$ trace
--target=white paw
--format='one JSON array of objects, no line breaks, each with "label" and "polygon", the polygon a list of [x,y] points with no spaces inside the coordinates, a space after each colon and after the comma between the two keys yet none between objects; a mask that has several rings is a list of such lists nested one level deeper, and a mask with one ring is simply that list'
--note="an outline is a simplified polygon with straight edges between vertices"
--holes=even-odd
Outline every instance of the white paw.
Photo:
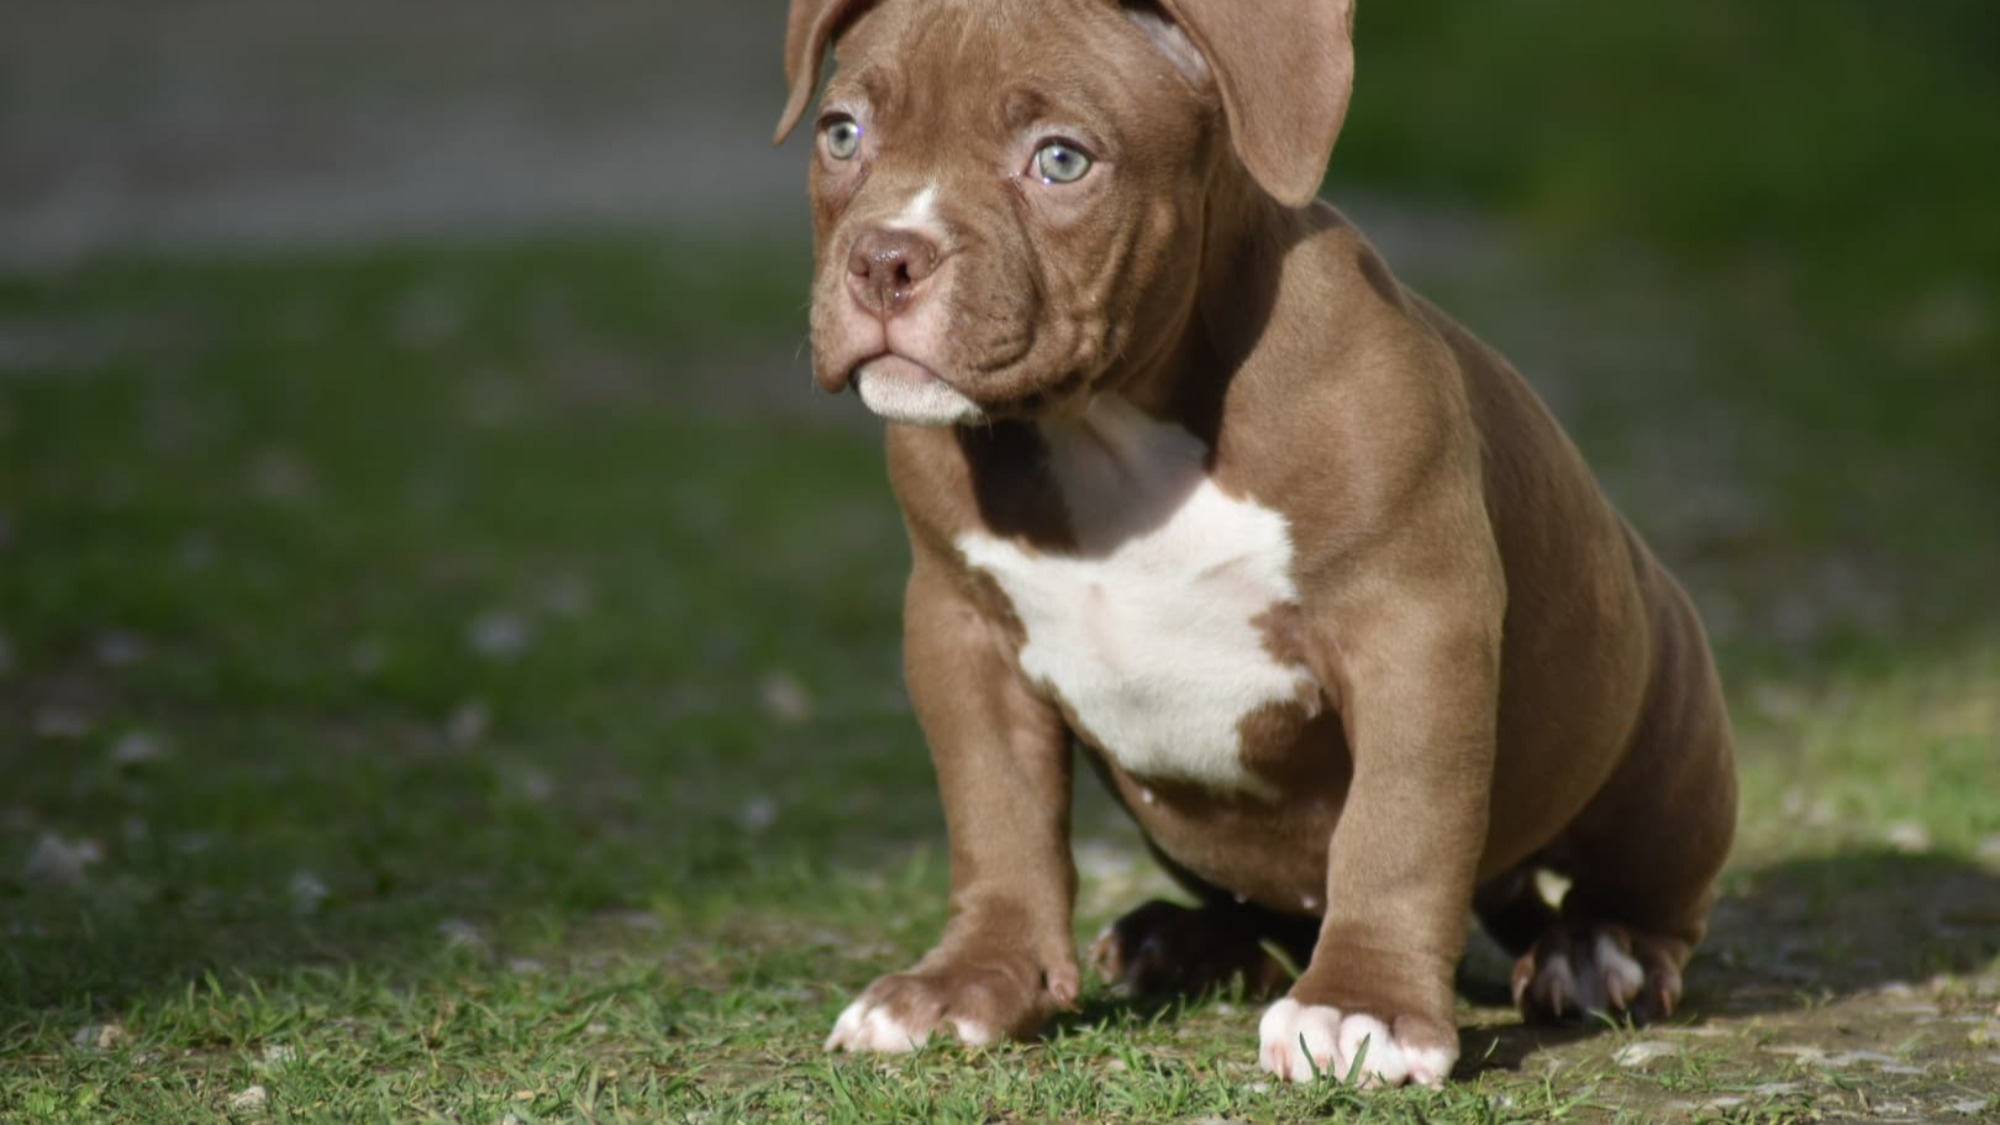
[{"label": "white paw", "polygon": [[[825,1044],[825,1049],[885,1053],[907,1053],[921,1048],[938,1029],[898,1018],[884,1006],[873,1004],[864,999],[855,1000],[842,1012]],[[971,1047],[989,1047],[1000,1039],[997,1031],[975,1021],[959,1019],[945,1021],[961,1043]]]},{"label": "white paw", "polygon": [[1598,933],[1592,943],[1590,955],[1580,967],[1567,954],[1556,954],[1546,959],[1532,982],[1522,981],[1516,985],[1516,1003],[1520,1003],[1522,994],[1532,987],[1536,999],[1559,1014],[1572,1010],[1588,1015],[1615,1013],[1628,1011],[1644,985],[1645,975],[1643,967],[1608,934]]},{"label": "white paw", "polygon": [[1346,1082],[1352,1073],[1361,1087],[1395,1087],[1407,1082],[1440,1087],[1457,1059],[1457,1048],[1422,1048],[1401,1044],[1382,1021],[1364,1014],[1343,1015],[1339,1009],[1323,1006],[1305,1006],[1288,997],[1270,1006],[1260,1022],[1260,1062],[1263,1069],[1291,1082],[1309,1082],[1320,1076]]}]

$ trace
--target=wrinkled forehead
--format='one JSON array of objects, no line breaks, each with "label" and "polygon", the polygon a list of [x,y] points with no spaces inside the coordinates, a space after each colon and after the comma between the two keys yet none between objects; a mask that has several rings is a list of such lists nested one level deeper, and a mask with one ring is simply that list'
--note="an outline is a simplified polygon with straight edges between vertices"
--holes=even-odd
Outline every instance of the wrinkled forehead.
[{"label": "wrinkled forehead", "polygon": [[972,127],[1018,128],[1047,117],[1086,118],[1082,123],[1108,126],[1130,113],[1134,97],[1144,97],[1150,87],[1173,78],[1173,65],[1125,15],[1118,0],[886,0],[863,14],[842,38],[835,52],[839,69],[828,90],[827,101],[864,100],[885,125],[903,121]]}]

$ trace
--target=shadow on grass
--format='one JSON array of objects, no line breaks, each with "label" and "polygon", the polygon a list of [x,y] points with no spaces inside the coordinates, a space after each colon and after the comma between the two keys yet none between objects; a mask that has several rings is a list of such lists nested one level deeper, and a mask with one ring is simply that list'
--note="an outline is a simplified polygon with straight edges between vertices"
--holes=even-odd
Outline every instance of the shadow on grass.
[{"label": "shadow on grass", "polygon": [[[1984,971],[2000,956],[2000,877],[1961,859],[1885,851],[1859,852],[1783,861],[1734,877],[1733,890],[1713,914],[1710,933],[1685,973],[1687,992],[1671,1026],[1699,1026],[1721,1018],[1800,1012],[1903,985],[1920,986],[1939,974],[1960,975]],[[1538,1053],[1619,1030],[1624,1024],[1600,1021],[1555,1026],[1485,1025],[1462,1028],[1459,1078],[1490,1070],[1516,1071]],[[1049,1034],[1108,1026],[1128,1019],[1172,1023],[1212,1000],[1227,1000],[1254,1013],[1264,1000],[1235,990],[1200,999],[1128,999],[1101,993],[1061,1020]],[[1479,1008],[1512,1008],[1505,958],[1481,939],[1458,972],[1458,993]]]},{"label": "shadow on grass", "polygon": [[[1714,914],[1709,935],[1686,971],[1686,995],[1673,1025],[1702,1025],[1719,1018],[1800,1012],[1906,984],[1920,987],[1936,975],[1974,973],[1988,968],[2000,954],[2000,877],[1973,864],[1947,857],[1870,851],[1782,861],[1744,874]],[[1473,1070],[1515,1070],[1540,1051],[1611,1031],[1608,1025],[1540,1028],[1517,1025],[1463,1031],[1463,1051]],[[1505,981],[1478,978],[1460,982],[1477,1004],[1506,1004]]]}]

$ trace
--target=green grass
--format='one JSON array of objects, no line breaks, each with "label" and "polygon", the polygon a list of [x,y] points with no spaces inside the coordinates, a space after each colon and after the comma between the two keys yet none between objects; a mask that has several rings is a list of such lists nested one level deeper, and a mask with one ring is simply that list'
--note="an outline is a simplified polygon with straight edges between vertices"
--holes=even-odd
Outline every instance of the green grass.
[{"label": "green grass", "polygon": [[[1043,1042],[978,1055],[942,1048],[902,1061],[829,1060],[817,1044],[856,988],[922,953],[942,922],[946,869],[929,768],[896,673],[904,545],[870,425],[814,403],[802,362],[806,248],[665,238],[439,247],[273,262],[108,261],[0,285],[0,1050],[0,1121],[1202,1121],[1814,1120],[1890,1113],[1954,1115],[2000,1088],[2000,608],[1993,316],[1992,138],[1989,6],[1952,0],[1893,17],[1851,0],[1789,14],[1717,6],[1363,5],[1363,85],[1335,181],[1465,200],[1513,217],[1541,248],[1486,272],[1439,267],[1413,276],[1545,387],[1616,498],[1693,588],[1713,626],[1741,737],[1745,815],[1713,936],[1689,971],[1691,1019],[1663,1030],[1534,1035],[1508,1016],[1492,950],[1476,950],[1466,972],[1466,1074],[1443,1093],[1271,1088],[1254,1066],[1255,1007],[1229,998],[1139,1014],[1096,992]],[[1165,884],[1087,782],[1079,939]]]},{"label": "green grass", "polygon": [[[10,783],[0,815],[0,899],[10,934],[0,964],[0,1117],[27,1122],[272,1116],[284,1120],[1198,1120],[1541,1120],[1725,1098],[1789,1076],[1807,1085],[1741,1105],[1844,1104],[1812,1068],[1692,1040],[1667,1062],[1623,1068],[1613,1054],[1640,1032],[1542,1043],[1482,1001],[1467,1009],[1468,1053],[1490,1065],[1444,1093],[1272,1089],[1253,1066],[1254,1006],[1212,1002],[1147,1018],[1098,995],[1048,1042],[980,1057],[945,1049],[893,1064],[827,1060],[816,1045],[854,988],[921,953],[942,922],[944,869],[927,762],[896,678],[897,617],[905,550],[871,430],[775,409],[808,391],[793,352],[805,266],[796,247],[767,254],[721,285],[683,272],[699,256],[673,241],[407,252],[291,264],[110,264],[0,289],[5,323],[76,344],[8,377],[0,418],[10,448],[3,629],[13,664],[0,686]],[[1868,910],[1994,909],[1996,879],[1969,859],[1999,828],[1993,647],[1907,635],[1938,604],[1979,612],[1962,588],[1916,598],[1875,633],[1835,629],[1801,647],[1749,631],[1724,644],[1745,736],[1746,838],[1713,954],[1691,978],[1718,1018],[1759,985],[1764,954],[1853,914],[1848,943],[1800,953],[1820,984],[1783,987],[1840,1000],[1891,978],[1980,972],[1994,950],[1979,938],[1870,929]],[[1159,887],[1102,801],[1086,794],[1080,832],[1107,861],[1090,862],[1078,938]],[[1712,595],[1764,590],[1765,545],[1707,547]],[[1633,435],[1653,413],[1583,434],[1616,479],[1644,480]],[[29,860],[50,839],[97,849],[72,883]],[[1929,834],[1922,858],[1880,852],[1885,831],[1906,820]]]},{"label": "green grass", "polygon": [[1988,487],[2000,475],[2000,315],[2000,209],[1991,204],[2000,176],[2000,77],[1990,45],[2000,40],[2000,10],[1984,0],[1931,0],[1902,7],[1861,0],[1759,5],[1716,0],[1606,4],[1583,0],[1413,0],[1358,5],[1358,82],[1352,115],[1333,162],[1335,180],[1477,205],[1515,217],[1544,245],[1581,253],[1594,272],[1607,252],[1666,260],[1722,319],[1753,327],[1728,373],[1734,402],[1776,410],[1816,439],[1810,450],[1860,449],[1862,470],[1820,463],[1800,471],[1795,486],[1882,487],[1875,466],[1890,455],[1936,460]]}]

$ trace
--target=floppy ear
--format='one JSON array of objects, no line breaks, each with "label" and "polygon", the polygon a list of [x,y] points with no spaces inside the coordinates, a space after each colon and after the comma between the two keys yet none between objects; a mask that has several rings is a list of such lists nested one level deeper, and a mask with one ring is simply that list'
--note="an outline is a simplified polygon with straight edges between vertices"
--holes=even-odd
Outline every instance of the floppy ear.
[{"label": "floppy ear", "polygon": [[838,28],[867,4],[869,0],[792,0],[787,29],[784,61],[789,97],[774,139],[774,144],[783,142],[807,111],[817,87],[825,54]]},{"label": "floppy ear", "polygon": [[1261,187],[1288,206],[1302,206],[1316,195],[1348,108],[1354,74],[1352,34],[1354,0],[1156,0],[1208,62],[1216,80],[1237,155]]}]

